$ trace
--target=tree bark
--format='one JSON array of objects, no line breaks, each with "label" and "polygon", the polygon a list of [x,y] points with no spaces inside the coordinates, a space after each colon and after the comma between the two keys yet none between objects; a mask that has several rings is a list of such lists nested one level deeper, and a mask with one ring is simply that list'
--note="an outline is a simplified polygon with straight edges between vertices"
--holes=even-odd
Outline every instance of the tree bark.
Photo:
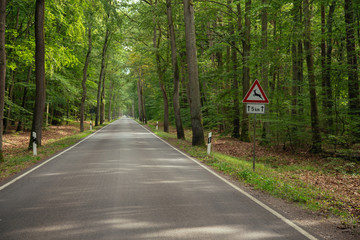
[{"label": "tree bark", "polygon": [[332,33],[333,15],[335,10],[336,4],[336,0],[333,0],[330,6],[328,15],[327,24],[327,46],[325,64],[325,75],[323,79],[323,82],[325,99],[323,99],[324,103],[324,107],[326,119],[326,125],[329,129],[328,132],[333,132],[333,101],[334,103],[331,81],[331,75],[332,67],[331,69],[332,59]]},{"label": "tree bark", "polygon": [[111,83],[110,89],[109,90],[109,94],[108,109],[108,120],[109,122],[112,120],[111,116],[112,116],[111,112],[112,114],[112,101],[113,95],[114,83],[114,79]]},{"label": "tree bark", "polygon": [[100,125],[102,125],[105,121],[105,87],[106,71],[107,65],[105,62],[105,67],[102,81],[101,94],[101,98],[100,103],[101,101],[100,108]]},{"label": "tree bark", "polygon": [[30,134],[30,138],[29,149],[33,148],[32,147],[33,141],[32,132],[36,132],[36,140],[37,146],[41,146],[42,131],[44,111],[45,105],[46,96],[45,69],[45,41],[44,28],[45,6],[45,0],[36,0],[35,19],[35,41],[36,45],[35,50],[35,60],[36,90],[35,105],[33,117],[32,130]]},{"label": "tree bark", "polygon": [[143,69],[139,68],[139,77],[137,85],[138,93],[138,102],[139,120],[142,122],[146,121],[145,111],[145,107],[143,93],[143,85],[142,74],[142,70]]},{"label": "tree bark", "polygon": [[[250,69],[249,65],[250,51],[250,36],[251,28],[250,30],[251,24],[250,16],[251,8],[251,0],[246,0],[245,5],[245,20],[244,39],[242,40],[243,46],[243,96],[244,98],[246,94],[250,87]],[[248,115],[246,112],[246,106],[244,103],[243,105],[242,119],[241,126],[241,135],[240,139],[243,141],[248,142],[250,141],[249,134],[249,120]]]},{"label": "tree bark", "polygon": [[2,145],[3,139],[3,132],[4,104],[5,92],[6,70],[6,56],[5,41],[6,19],[6,7],[7,1],[5,0],[0,0],[0,162],[4,161],[3,160],[3,143]]},{"label": "tree bark", "polygon": [[92,41],[91,30],[91,26],[89,26],[88,31],[88,49],[83,70],[82,89],[83,90],[82,94],[80,110],[80,132],[83,132],[84,130],[84,121],[85,103],[87,95],[87,88],[86,84],[87,80],[87,71],[90,60],[90,57],[92,49]]},{"label": "tree bark", "polygon": [[311,151],[315,153],[321,152],[321,139],[319,126],[318,115],[316,88],[315,75],[314,68],[313,51],[311,39],[311,18],[312,12],[309,5],[309,0],[304,0],[303,5],[304,3],[304,9],[305,31],[305,37],[304,44],[306,55],[306,59],[308,71],[309,87],[310,98],[311,112],[312,138],[312,147]]},{"label": "tree bark", "polygon": [[[164,82],[164,74],[166,70],[166,67],[162,67],[161,64],[161,58],[159,50],[161,39],[162,32],[160,27],[158,27],[158,31],[157,31],[157,27],[158,23],[157,24],[156,20],[154,16],[153,41],[153,46],[155,50],[156,64],[160,87],[162,93],[163,99],[164,111],[164,115],[163,128],[164,132],[169,132],[169,106],[167,94]],[[157,32],[158,32],[159,32],[159,36],[157,36]]]},{"label": "tree bark", "polygon": [[[267,8],[268,0],[262,0],[262,4],[261,23],[261,30],[262,28],[261,35],[262,51],[263,59],[261,63],[261,71],[262,85],[265,92],[267,94],[269,89],[268,84],[269,86],[268,79],[268,56],[267,52],[268,46],[268,15]],[[265,121],[263,124],[262,142],[267,144],[268,140],[269,127],[269,122]],[[267,114],[269,113],[269,109],[268,105],[265,109],[265,110]]]},{"label": "tree bark", "polygon": [[204,134],[202,123],[202,118],[200,96],[200,89],[198,75],[197,51],[196,46],[195,28],[194,17],[194,11],[193,2],[190,0],[183,0],[184,8],[185,33],[186,45],[186,56],[188,68],[189,88],[190,111],[193,135],[192,136],[192,146],[200,146],[205,145]]},{"label": "tree bark", "polygon": [[171,53],[172,64],[173,72],[174,84],[173,99],[173,103],[175,122],[177,133],[177,139],[185,139],[185,136],[181,118],[180,106],[179,97],[179,84],[180,80],[179,73],[179,68],[177,58],[177,53],[176,40],[174,27],[172,15],[172,11],[171,0],[166,0],[167,8],[167,15],[170,35]]},{"label": "tree bark", "polygon": [[[236,40],[231,40],[230,46],[231,44],[230,52],[231,50],[232,72],[232,82],[233,114],[233,126],[232,137],[235,138],[239,139],[240,137],[240,117],[239,98],[239,94],[238,73],[237,75],[238,68],[237,59]],[[235,32],[235,28],[232,22],[230,20],[229,23],[229,32],[231,35],[233,39],[234,39]],[[228,3],[228,7],[231,15],[232,9],[231,5],[233,1],[233,0],[229,0]]]},{"label": "tree bark", "polygon": [[[26,102],[26,100],[28,88],[29,87],[25,86],[23,91],[22,102],[22,108],[25,108]],[[17,131],[22,131],[23,127],[23,121],[24,117],[20,117],[16,131],[19,132]],[[30,81],[32,70],[32,64],[29,68],[28,72],[27,77],[26,83],[29,83]]]},{"label": "tree bark", "polygon": [[344,10],[345,10],[346,39],[347,59],[348,82],[349,104],[349,111],[350,115],[355,116],[360,116],[360,110],[359,89],[359,85],[357,67],[357,61],[355,39],[355,35],[354,24],[355,26],[354,17],[354,6],[352,0],[345,0]]},{"label": "tree bark", "polygon": [[100,74],[98,83],[97,100],[96,116],[95,121],[95,126],[98,126],[99,124],[101,108],[101,97],[102,81],[104,77],[105,71],[105,62],[108,44],[108,43],[110,32],[108,28],[108,26],[106,29],[104,43],[102,53],[102,57]]}]

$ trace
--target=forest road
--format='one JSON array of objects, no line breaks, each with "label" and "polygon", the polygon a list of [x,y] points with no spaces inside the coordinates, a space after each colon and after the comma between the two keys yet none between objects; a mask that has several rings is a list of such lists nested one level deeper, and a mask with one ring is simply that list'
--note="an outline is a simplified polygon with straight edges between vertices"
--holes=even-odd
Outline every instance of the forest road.
[{"label": "forest road", "polygon": [[317,239],[307,232],[295,228],[284,220],[270,212],[210,171],[165,143],[131,119],[123,118],[109,125],[25,176],[6,186],[0,186],[0,240],[33,240],[79,239],[90,240],[111,240],[134,239],[138,240],[187,239],[220,240],[233,239],[265,240],[274,239]]}]

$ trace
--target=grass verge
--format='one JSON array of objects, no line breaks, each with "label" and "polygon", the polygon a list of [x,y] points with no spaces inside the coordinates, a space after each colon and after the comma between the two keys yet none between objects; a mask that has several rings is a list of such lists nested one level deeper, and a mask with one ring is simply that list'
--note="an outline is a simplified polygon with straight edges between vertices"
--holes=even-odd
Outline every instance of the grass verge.
[{"label": "grass verge", "polygon": [[[156,131],[152,125],[149,125],[153,132],[173,145],[191,156],[221,172],[256,189],[266,192],[273,196],[281,198],[298,204],[312,211],[323,213],[327,216],[337,216],[341,218],[342,227],[347,228],[351,228],[359,230],[360,217],[355,215],[349,209],[345,202],[340,200],[331,192],[309,183],[303,182],[294,172],[309,171],[309,170],[320,171],[308,165],[297,165],[290,168],[285,165],[283,167],[273,166],[262,159],[256,163],[256,171],[252,171],[252,162],[242,158],[233,157],[216,152],[212,152],[211,156],[207,155],[205,147],[192,147],[190,141],[177,140],[175,134]],[[189,136],[187,139],[191,139]]]},{"label": "grass verge", "polygon": [[94,127],[92,131],[88,130],[88,131],[81,132],[55,140],[48,141],[50,142],[42,146],[37,149],[37,156],[34,156],[32,152],[25,149],[18,151],[15,155],[5,156],[4,161],[0,163],[0,181],[8,178],[48,158],[58,152],[76,143],[94,132],[99,129],[107,125],[108,123],[103,124],[105,125]]}]

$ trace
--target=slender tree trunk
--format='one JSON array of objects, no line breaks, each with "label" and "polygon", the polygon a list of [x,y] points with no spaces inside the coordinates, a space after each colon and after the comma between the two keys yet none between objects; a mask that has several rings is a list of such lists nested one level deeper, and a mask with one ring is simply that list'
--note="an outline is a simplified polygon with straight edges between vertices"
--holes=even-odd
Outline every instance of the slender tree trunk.
[{"label": "slender tree trunk", "polygon": [[359,84],[357,68],[357,58],[355,40],[355,32],[354,27],[355,23],[354,18],[354,5],[352,0],[345,0],[344,10],[345,10],[346,39],[347,59],[348,82],[349,104],[349,111],[350,115],[355,116],[360,116],[360,110],[359,89]]},{"label": "slender tree trunk", "polygon": [[331,69],[332,59],[332,33],[333,15],[335,10],[336,4],[336,0],[333,0],[330,6],[328,15],[327,24],[327,48],[326,52],[325,71],[324,82],[323,84],[325,93],[323,94],[326,96],[324,100],[324,107],[326,118],[326,125],[328,128],[330,133],[333,132],[333,106],[334,104],[331,80],[331,75],[332,67]]},{"label": "slender tree trunk", "polygon": [[204,133],[202,123],[201,105],[200,98],[200,89],[198,75],[197,51],[196,48],[195,25],[194,20],[194,11],[193,2],[190,0],[183,0],[184,8],[185,33],[186,43],[186,56],[188,69],[189,85],[189,91],[190,109],[192,128],[193,135],[192,138],[192,146],[200,146],[205,145],[204,137]]},{"label": "slender tree trunk", "polygon": [[[161,62],[161,58],[159,50],[161,39],[162,32],[160,26],[157,31],[157,23],[155,17],[154,18],[154,29],[153,42],[153,46],[155,50],[156,61],[158,77],[159,79],[160,88],[162,93],[163,98],[164,110],[164,121],[163,126],[164,132],[169,132],[169,106],[167,94],[164,82],[164,74],[166,70],[166,67],[162,69]],[[159,32],[159,36],[157,36],[157,32],[158,32]]]},{"label": "slender tree trunk", "polygon": [[321,152],[321,139],[319,125],[317,104],[316,87],[313,54],[313,49],[311,39],[311,18],[312,12],[309,5],[309,0],[304,0],[304,9],[305,31],[305,37],[304,44],[306,55],[306,59],[308,71],[309,87],[310,98],[311,112],[312,138],[312,152],[316,153]]},{"label": "slender tree trunk", "polygon": [[[268,80],[268,56],[267,52],[268,44],[268,15],[267,8],[268,0],[262,0],[262,4],[263,6],[261,16],[261,26],[262,31],[261,36],[262,48],[262,52],[264,57],[261,63],[261,71],[262,85],[265,92],[268,93],[269,88],[268,85],[269,85]],[[269,127],[269,122],[265,121],[263,124],[262,142],[267,144],[268,140]],[[267,106],[265,110],[268,115],[269,112],[269,106]]]},{"label": "slender tree trunk", "polygon": [[6,70],[6,56],[5,41],[6,19],[6,7],[7,1],[5,0],[0,0],[0,162],[4,161],[3,160],[3,132],[4,104],[5,92]]},{"label": "slender tree trunk", "polygon": [[106,30],[104,43],[102,53],[102,57],[100,74],[98,83],[97,100],[96,116],[95,121],[95,126],[98,126],[99,124],[101,108],[101,97],[102,81],[104,77],[105,71],[105,62],[108,44],[108,43],[110,32],[108,28]]},{"label": "slender tree trunk", "polygon": [[298,97],[299,95],[298,104],[298,115],[301,116],[303,115],[304,111],[304,105],[303,101],[301,97],[303,95],[303,91],[304,77],[303,73],[304,65],[304,57],[303,42],[304,41],[300,40],[298,42]]},{"label": "slender tree trunk", "polygon": [[[8,90],[8,98],[12,103],[13,101],[13,94],[15,82],[16,70],[12,70],[11,73],[11,79],[10,84]],[[9,103],[5,119],[4,120],[4,130],[3,128],[4,135],[7,131],[7,129],[9,125],[9,120],[10,122],[12,108],[10,104]]]},{"label": "slender tree trunk", "polygon": [[142,70],[143,69],[139,68],[139,77],[137,86],[138,90],[138,104],[139,116],[139,120],[142,122],[146,121],[145,116],[145,107],[143,93],[143,85],[142,74]]},{"label": "slender tree trunk", "polygon": [[[246,0],[245,3],[245,21],[244,38],[242,42],[243,44],[243,96],[244,98],[246,94],[250,87],[250,69],[249,65],[250,51],[250,32],[251,22],[250,18],[251,10],[251,0]],[[249,134],[249,118],[247,113],[246,112],[246,107],[244,103],[243,105],[243,109],[241,127],[242,125],[241,131],[241,135],[240,139],[243,141],[248,142],[250,141]]]},{"label": "slender tree trunk", "polygon": [[109,123],[112,119],[111,116],[112,116],[111,112],[112,114],[112,103],[113,93],[114,85],[114,81],[112,81],[111,84],[109,91],[109,95],[108,108],[108,119]]},{"label": "slender tree trunk", "polygon": [[141,79],[140,75],[139,73],[139,78],[137,82],[138,99],[138,109],[139,121],[143,122],[142,107],[142,95],[141,90],[142,92]]},{"label": "slender tree trunk", "polygon": [[87,95],[87,88],[86,84],[87,80],[87,71],[90,60],[90,56],[92,49],[92,41],[91,30],[91,26],[89,26],[88,31],[88,49],[83,70],[82,89],[83,90],[82,95],[80,109],[80,132],[83,132],[84,130],[84,121],[85,103]]},{"label": "slender tree trunk", "polygon": [[[240,137],[240,118],[239,97],[239,92],[238,75],[237,71],[238,71],[236,43],[235,39],[230,42],[231,47],[230,52],[231,50],[232,73],[232,82],[233,114],[233,126],[232,137],[235,138],[239,139]],[[229,25],[229,31],[232,37],[233,38],[234,38],[235,32],[235,28],[233,24],[230,20]],[[233,1],[233,0],[229,0],[228,3],[228,7],[231,15],[232,9],[231,5]]]},{"label": "slender tree trunk", "polygon": [[179,84],[180,80],[179,73],[179,68],[177,58],[177,53],[176,40],[174,27],[172,15],[172,11],[171,0],[166,0],[167,8],[167,14],[170,36],[171,51],[172,65],[173,70],[174,86],[173,99],[173,103],[175,122],[177,133],[177,138],[180,139],[185,139],[185,136],[181,118],[180,106],[179,97]]},{"label": "slender tree trunk", "polygon": [[105,121],[105,86],[106,72],[107,64],[105,64],[105,66],[102,82],[101,94],[101,98],[100,103],[101,101],[100,108],[100,125],[102,125]]},{"label": "slender tree trunk", "polygon": [[[25,108],[26,102],[27,93],[28,89],[27,86],[25,86],[23,91],[22,102],[22,108]],[[17,131],[22,131],[23,127],[22,124],[23,126],[23,119],[25,119],[24,117],[20,117],[16,131],[19,132]],[[30,81],[32,70],[32,64],[29,68],[28,72],[27,77],[26,83],[29,83]]]},{"label": "slender tree trunk", "polygon": [[35,60],[36,68],[35,66],[36,82],[36,88],[35,105],[33,117],[32,130],[30,134],[30,138],[29,149],[33,148],[32,147],[33,142],[32,131],[36,132],[36,140],[37,146],[41,146],[42,132],[43,120],[45,104],[46,97],[45,68],[45,43],[44,28],[45,6],[45,0],[36,0],[35,19],[35,41],[36,45],[35,50]]}]

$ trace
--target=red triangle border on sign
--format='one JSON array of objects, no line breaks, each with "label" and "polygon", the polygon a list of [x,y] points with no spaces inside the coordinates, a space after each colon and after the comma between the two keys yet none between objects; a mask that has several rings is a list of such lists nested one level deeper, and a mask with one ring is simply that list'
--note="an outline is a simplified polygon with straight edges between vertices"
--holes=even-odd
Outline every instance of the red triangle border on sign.
[{"label": "red triangle border on sign", "polygon": [[[242,102],[245,103],[261,103],[268,104],[269,102],[269,101],[259,82],[256,78],[255,82],[254,82],[249,90],[246,95]],[[255,87],[255,86],[259,86],[258,87],[262,95],[264,96],[264,100],[250,100],[248,99],[251,93]]]}]

